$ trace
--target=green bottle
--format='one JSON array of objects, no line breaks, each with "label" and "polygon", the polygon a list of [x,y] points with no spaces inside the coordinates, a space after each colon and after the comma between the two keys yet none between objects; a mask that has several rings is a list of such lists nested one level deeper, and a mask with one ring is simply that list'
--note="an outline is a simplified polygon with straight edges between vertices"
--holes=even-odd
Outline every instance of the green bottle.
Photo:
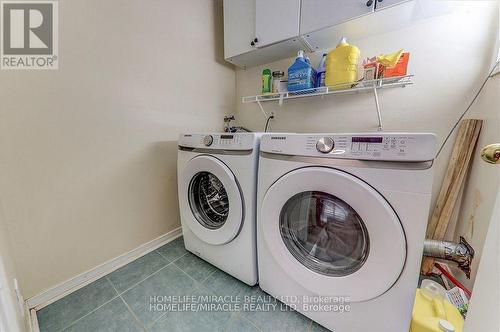
[{"label": "green bottle", "polygon": [[262,73],[262,94],[271,93],[272,89],[272,74],[270,69],[264,69]]}]

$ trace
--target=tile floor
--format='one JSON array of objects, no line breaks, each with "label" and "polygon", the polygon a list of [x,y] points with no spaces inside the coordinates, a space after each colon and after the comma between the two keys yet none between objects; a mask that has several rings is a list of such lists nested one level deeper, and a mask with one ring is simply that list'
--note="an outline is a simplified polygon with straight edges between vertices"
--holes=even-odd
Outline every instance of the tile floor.
[{"label": "tile floor", "polygon": [[[256,286],[250,287],[186,251],[181,237],[59,300],[37,312],[40,332],[75,331],[93,332],[98,331],[239,331],[327,331],[299,313],[284,308]],[[188,302],[192,299],[225,297],[235,310],[229,311],[218,310],[206,311],[165,310],[166,302],[160,302],[164,299],[171,299],[171,303],[175,302],[176,296],[192,296],[183,300]],[[245,303],[251,305],[248,295],[262,304],[261,309],[267,304],[266,309],[258,310],[242,307]],[[275,310],[268,310],[270,303],[277,303]],[[238,310],[233,304],[238,300],[242,301]],[[209,302],[214,305],[221,302]]]}]

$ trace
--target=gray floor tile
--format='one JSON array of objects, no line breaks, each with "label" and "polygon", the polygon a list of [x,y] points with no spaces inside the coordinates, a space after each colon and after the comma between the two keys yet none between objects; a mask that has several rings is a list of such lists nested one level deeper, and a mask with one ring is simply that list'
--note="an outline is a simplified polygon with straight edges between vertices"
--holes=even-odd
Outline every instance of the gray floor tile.
[{"label": "gray floor tile", "polygon": [[276,302],[274,298],[264,292],[257,286],[249,286],[239,280],[220,270],[216,269],[203,283],[203,287],[207,288],[211,293],[220,296],[230,296],[230,303],[239,304],[238,311],[246,311],[255,310],[255,304],[265,302],[265,303]]},{"label": "gray floor tile", "polygon": [[[143,325],[152,331],[328,331],[300,314],[291,310],[264,292],[257,286],[251,287],[195,256],[185,250],[182,237],[172,242],[131,263],[126,266],[37,312],[41,331],[58,331],[66,327],[71,331],[141,331]],[[219,297],[230,295],[231,311],[221,311],[199,307],[182,307],[183,303],[188,303],[197,298],[199,304],[201,296],[210,304],[214,303],[213,294]],[[122,298],[118,297],[113,285],[120,291],[124,291]],[[168,307],[169,304],[181,305],[181,307]],[[137,322],[134,314],[141,322]]]},{"label": "gray floor tile", "polygon": [[265,292],[257,285],[253,286],[249,286],[246,284],[242,282],[242,283],[244,287],[241,287],[242,290],[240,292],[241,295],[246,296],[258,297],[258,299],[256,299],[260,302],[262,301],[266,302],[269,302],[270,300],[277,301],[275,298]]},{"label": "gray floor tile", "polygon": [[184,245],[183,238],[182,236],[178,238],[157,249],[158,252],[163,256],[170,261],[173,261],[187,253],[187,251]]},{"label": "gray floor tile", "polygon": [[79,320],[73,325],[66,329],[64,331],[79,332],[89,332],[93,331],[106,332],[114,332],[118,331],[123,332],[128,332],[143,331],[123,302],[121,298],[116,298],[116,299],[108,303],[97,310]]},{"label": "gray floor tile", "polygon": [[223,331],[227,329],[233,315],[233,312],[227,311],[223,311],[219,309],[208,310],[202,305],[215,302],[208,300],[207,296],[212,294],[203,287],[191,290],[190,294],[194,300],[187,302],[194,304],[200,304],[200,306],[195,308],[190,307],[176,311],[170,311],[166,313],[150,327],[151,332],[172,331],[182,332],[201,331]]},{"label": "gray floor tile", "polygon": [[242,282],[226,273],[218,269],[208,277],[202,284],[214,293],[218,295],[223,295],[236,296],[244,294],[247,295],[253,291],[254,287],[251,287]]},{"label": "gray floor tile", "polygon": [[290,332],[294,331],[297,332],[304,332],[310,329],[312,321],[298,312],[294,311],[285,305],[278,301],[275,307],[268,306],[263,310],[257,310],[241,312],[242,316],[246,318],[263,331]]},{"label": "gray floor tile", "polygon": [[229,322],[231,315],[229,312],[205,312],[207,311],[195,312],[184,311],[182,312],[169,312],[159,319],[149,330],[152,332],[176,331],[181,332],[197,332],[202,331],[206,332],[219,331],[224,331]]},{"label": "gray floor tile", "polygon": [[146,326],[150,326],[157,319],[165,313],[165,305],[169,302],[155,302],[150,299],[153,297],[159,298],[171,296],[184,296],[192,294],[193,290],[197,288],[199,284],[197,283],[177,267],[173,265],[169,265],[157,273],[137,285],[122,295],[124,299],[129,305],[138,317]]},{"label": "gray floor tile", "polygon": [[240,315],[234,315],[226,331],[235,332],[256,332],[260,331],[260,330],[256,328],[253,324],[246,319],[244,318]]},{"label": "gray floor tile", "polygon": [[168,261],[157,252],[153,251],[141,257],[117,270],[108,275],[108,277],[118,291],[120,293],[126,290],[135,284],[143,280],[169,263]]},{"label": "gray floor tile", "polygon": [[313,332],[329,332],[330,330],[313,321],[312,323],[311,330]]},{"label": "gray floor tile", "polygon": [[102,278],[82,288],[44,308],[36,312],[41,332],[49,331],[51,332],[60,330],[77,320],[116,296],[118,296],[112,285],[106,278]]},{"label": "gray floor tile", "polygon": [[187,254],[176,260],[174,264],[188,274],[194,279],[199,282],[204,281],[216,268],[212,265],[199,258],[193,254],[187,252]]}]

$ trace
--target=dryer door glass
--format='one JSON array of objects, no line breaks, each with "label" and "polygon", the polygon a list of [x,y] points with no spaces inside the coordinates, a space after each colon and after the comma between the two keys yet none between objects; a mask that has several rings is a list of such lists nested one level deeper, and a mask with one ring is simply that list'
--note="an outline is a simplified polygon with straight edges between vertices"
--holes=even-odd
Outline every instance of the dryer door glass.
[{"label": "dryer door glass", "polygon": [[198,222],[203,226],[212,230],[221,228],[226,222],[229,212],[229,201],[227,193],[221,181],[216,176],[209,172],[198,172],[192,179],[189,186],[189,201],[191,209]]},{"label": "dryer door glass", "polygon": [[288,250],[298,261],[309,269],[324,275],[337,277],[349,275],[360,269],[367,259],[369,252],[369,238],[367,230],[361,218],[352,207],[344,201],[333,195],[319,191],[309,191],[296,194],[287,201],[281,210],[280,219],[280,228],[281,236]]}]

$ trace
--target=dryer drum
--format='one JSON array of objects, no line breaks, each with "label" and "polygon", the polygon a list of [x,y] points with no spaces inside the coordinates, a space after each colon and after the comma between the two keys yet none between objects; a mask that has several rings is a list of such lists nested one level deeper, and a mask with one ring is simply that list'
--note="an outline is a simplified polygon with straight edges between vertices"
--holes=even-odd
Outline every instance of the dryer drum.
[{"label": "dryer drum", "polygon": [[361,218],[351,206],[339,198],[327,193],[318,191],[309,191],[297,194],[290,198],[282,208],[280,216],[280,228],[281,236],[288,250],[298,261],[309,269],[321,274],[334,277],[345,276],[353,273],[361,268],[367,259],[369,251],[369,239],[368,232]]},{"label": "dryer drum", "polygon": [[217,229],[223,226],[227,219],[229,212],[229,201],[227,193],[221,181],[216,176],[209,172],[199,172],[192,179],[189,186],[189,201],[192,212],[200,224],[209,229]]}]

